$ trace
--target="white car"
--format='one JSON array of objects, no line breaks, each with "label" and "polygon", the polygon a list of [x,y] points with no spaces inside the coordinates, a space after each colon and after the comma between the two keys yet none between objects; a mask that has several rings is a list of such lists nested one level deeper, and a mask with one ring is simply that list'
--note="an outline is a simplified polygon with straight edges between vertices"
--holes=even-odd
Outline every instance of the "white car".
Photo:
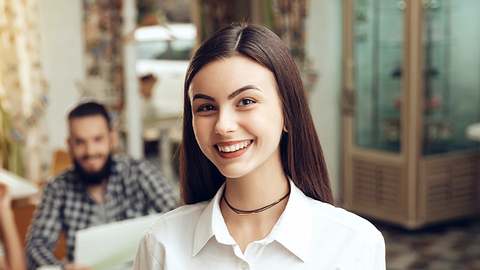
[{"label": "white car", "polygon": [[136,70],[138,77],[149,74],[153,74],[157,79],[157,81],[153,91],[152,102],[157,112],[162,115],[180,115],[183,111],[183,84],[190,57],[196,41],[196,27],[192,24],[168,24],[160,26],[148,26],[138,28],[135,32],[137,63],[136,61]]}]

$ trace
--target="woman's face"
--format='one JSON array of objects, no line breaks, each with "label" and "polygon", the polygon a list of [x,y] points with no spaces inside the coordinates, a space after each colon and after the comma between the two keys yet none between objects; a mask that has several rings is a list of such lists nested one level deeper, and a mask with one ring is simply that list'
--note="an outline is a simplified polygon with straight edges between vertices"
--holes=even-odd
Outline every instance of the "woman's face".
[{"label": "woman's face", "polygon": [[198,144],[205,155],[220,171],[226,178],[237,178],[242,177],[256,170],[264,170],[281,169],[281,164],[279,144],[284,124],[281,102],[278,95],[276,81],[272,72],[268,69],[246,57],[240,56],[233,56],[228,58],[215,61],[206,65],[195,75],[190,86],[189,95],[192,106],[192,117],[194,133]]}]

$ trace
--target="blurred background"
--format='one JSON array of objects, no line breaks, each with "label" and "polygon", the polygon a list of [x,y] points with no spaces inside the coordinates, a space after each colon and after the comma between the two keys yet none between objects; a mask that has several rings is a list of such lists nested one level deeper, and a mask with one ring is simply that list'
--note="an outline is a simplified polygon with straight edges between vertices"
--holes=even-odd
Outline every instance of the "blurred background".
[{"label": "blurred background", "polygon": [[[338,205],[368,218],[382,230],[386,240],[388,269],[480,269],[480,222],[478,218],[480,186],[480,51],[480,1],[468,0],[176,0],[0,0],[0,166],[40,186],[68,163],[66,114],[72,106],[83,99],[94,98],[106,104],[112,112],[121,140],[120,150],[135,157],[151,159],[174,184],[178,177],[178,148],[181,138],[180,121],[183,109],[183,81],[190,57],[195,48],[212,33],[229,23],[243,21],[266,25],[286,42],[299,67],[327,163],[335,199]],[[22,223],[22,203],[17,202],[18,223]]]}]

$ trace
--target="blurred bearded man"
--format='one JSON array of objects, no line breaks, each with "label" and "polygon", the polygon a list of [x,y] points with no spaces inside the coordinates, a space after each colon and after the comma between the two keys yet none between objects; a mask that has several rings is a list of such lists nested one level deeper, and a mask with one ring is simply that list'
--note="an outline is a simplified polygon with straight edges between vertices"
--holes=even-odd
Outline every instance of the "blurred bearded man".
[{"label": "blurred bearded man", "polygon": [[[116,138],[108,111],[102,104],[95,102],[86,102],[75,106],[68,115],[69,136],[67,140],[70,154],[73,161],[73,166],[48,183],[43,192],[41,202],[36,211],[28,233],[26,250],[29,270],[46,265],[58,265],[68,270],[89,268],[74,263],[74,251],[75,235],[77,231],[96,225],[138,217],[157,212],[163,212],[173,209],[177,204],[177,199],[168,183],[151,164],[125,156],[113,154]],[[61,231],[66,235],[67,255],[67,261],[60,261],[52,254]]]}]

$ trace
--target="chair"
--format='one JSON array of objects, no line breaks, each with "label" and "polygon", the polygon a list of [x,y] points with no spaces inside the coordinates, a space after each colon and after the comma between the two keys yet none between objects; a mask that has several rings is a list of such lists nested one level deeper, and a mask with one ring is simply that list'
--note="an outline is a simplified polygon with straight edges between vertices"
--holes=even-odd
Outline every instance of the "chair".
[{"label": "chair", "polygon": [[[39,197],[37,194],[35,197],[18,200],[13,201],[12,206],[14,212],[15,220],[20,239],[25,245],[26,241],[26,238],[29,226],[34,214],[36,208],[39,202]],[[66,169],[71,165],[71,160],[69,155],[67,151],[63,150],[56,150],[53,154],[52,164],[50,172],[50,175],[53,176],[57,175]],[[63,233],[61,233],[54,252],[55,256],[60,259],[64,258],[66,255],[66,244],[65,237]],[[44,183],[40,183],[40,188],[44,186],[47,182],[42,182]]]},{"label": "chair", "polygon": [[58,149],[54,151],[53,156],[51,170],[50,175],[54,176],[59,174],[71,166],[72,162],[69,154],[66,150],[60,149]]},{"label": "chair", "polygon": [[[51,175],[54,176],[59,174],[70,167],[72,163],[69,153],[65,150],[61,149],[58,149],[54,151],[53,155],[51,171]],[[64,233],[61,233],[54,252],[57,258],[64,258],[66,255],[66,242]]]}]

